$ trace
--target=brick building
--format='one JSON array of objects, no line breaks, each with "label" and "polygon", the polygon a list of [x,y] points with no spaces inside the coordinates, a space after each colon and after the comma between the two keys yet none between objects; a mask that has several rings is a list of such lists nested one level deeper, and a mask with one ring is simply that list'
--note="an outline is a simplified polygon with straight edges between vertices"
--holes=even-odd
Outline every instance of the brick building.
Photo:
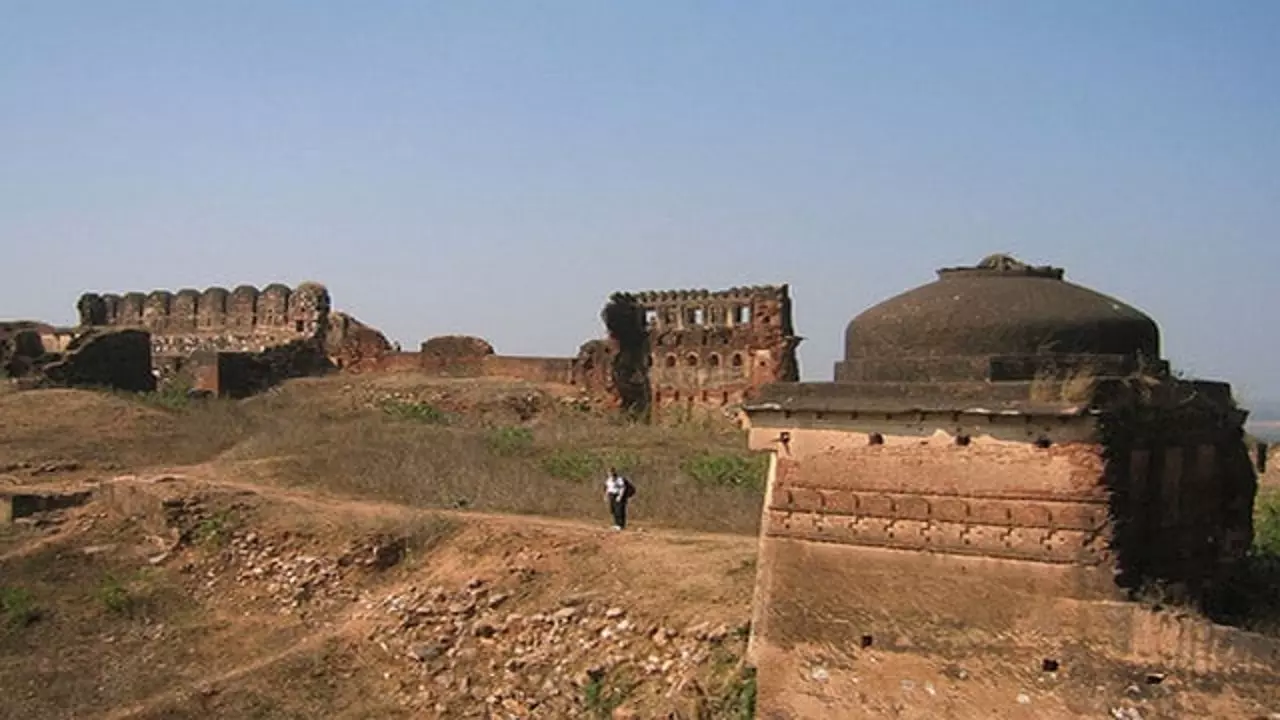
[{"label": "brick building", "polygon": [[[1160,356],[1159,330],[1152,318],[1113,298],[1064,281],[1062,269],[1026,266],[1006,256],[993,256],[973,267],[943,269],[933,282],[881,303],[852,319],[833,381],[770,385],[748,408],[751,447],[771,453],[749,656],[758,669],[759,713],[770,718],[860,717],[875,713],[855,674],[881,652],[916,658],[926,667],[940,667],[976,655],[1033,669],[1045,658],[1072,658],[1082,667],[1153,666],[1199,673],[1263,673],[1280,669],[1280,644],[1252,639],[1194,616],[1156,615],[1133,599],[1156,593],[1194,605],[1210,603],[1250,545],[1255,475],[1241,434],[1244,419],[1226,383],[1176,379]],[[971,708],[1002,716],[1005,707]],[[823,677],[816,681],[812,666],[821,662]]]},{"label": "brick building", "polygon": [[752,397],[758,389],[772,382],[799,380],[799,370],[796,349],[801,339],[795,335],[788,285],[744,287],[718,291],[696,290],[649,291],[629,295],[641,308],[648,333],[649,377],[653,405],[658,408],[697,406],[718,407],[740,404]]}]

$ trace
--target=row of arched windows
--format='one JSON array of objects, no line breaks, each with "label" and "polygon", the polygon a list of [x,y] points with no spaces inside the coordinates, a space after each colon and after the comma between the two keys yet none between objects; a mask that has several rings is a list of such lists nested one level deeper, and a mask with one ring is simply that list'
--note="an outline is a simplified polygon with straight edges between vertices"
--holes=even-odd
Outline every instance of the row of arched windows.
[{"label": "row of arched windows", "polygon": [[[698,354],[690,353],[684,357],[683,365],[687,367],[697,367],[702,363]],[[719,368],[723,362],[721,356],[715,352],[707,356],[706,365],[712,368]],[[735,351],[730,358],[729,362],[731,367],[738,368],[742,367],[745,362],[743,354]],[[674,368],[680,364],[676,354],[667,354],[662,363],[665,368]],[[652,364],[658,364],[655,357]]]}]

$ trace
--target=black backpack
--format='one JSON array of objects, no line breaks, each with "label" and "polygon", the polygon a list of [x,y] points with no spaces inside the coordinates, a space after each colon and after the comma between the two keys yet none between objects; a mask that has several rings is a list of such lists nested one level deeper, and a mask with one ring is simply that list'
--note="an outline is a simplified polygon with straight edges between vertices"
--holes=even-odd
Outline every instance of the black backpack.
[{"label": "black backpack", "polygon": [[636,494],[636,489],[633,483],[628,478],[622,478],[624,485],[624,487],[622,495],[623,499],[629,499]]}]

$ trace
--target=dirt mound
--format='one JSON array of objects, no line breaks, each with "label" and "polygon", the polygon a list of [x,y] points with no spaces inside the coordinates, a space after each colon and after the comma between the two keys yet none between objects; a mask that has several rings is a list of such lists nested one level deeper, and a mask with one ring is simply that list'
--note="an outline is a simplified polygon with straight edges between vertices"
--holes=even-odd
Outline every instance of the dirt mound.
[{"label": "dirt mound", "polygon": [[56,453],[63,449],[73,448],[91,438],[96,443],[136,440],[163,436],[167,420],[163,412],[134,401],[102,392],[68,389],[44,389],[0,394],[0,445],[6,457],[30,456],[34,452]]},{"label": "dirt mound", "polygon": [[115,471],[126,468],[167,462],[186,463],[206,459],[231,442],[242,431],[233,405],[218,405],[198,414],[182,415],[158,405],[150,396],[137,396],[79,389],[38,389],[0,393],[0,458],[6,465],[72,465],[85,471]]}]

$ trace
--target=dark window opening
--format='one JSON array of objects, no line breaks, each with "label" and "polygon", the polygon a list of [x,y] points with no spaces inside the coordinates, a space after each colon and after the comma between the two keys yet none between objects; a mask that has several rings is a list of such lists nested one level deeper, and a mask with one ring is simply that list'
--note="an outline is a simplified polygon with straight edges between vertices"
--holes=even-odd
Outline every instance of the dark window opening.
[{"label": "dark window opening", "polygon": [[874,432],[869,435],[868,440],[868,445],[884,445],[884,439],[883,435],[877,432]]},{"label": "dark window opening", "polygon": [[721,361],[719,355],[715,354],[711,354],[708,359],[708,365],[713,368],[719,367]]},{"label": "dark window opening", "polygon": [[733,367],[741,367],[743,364],[743,358],[741,354],[735,353],[732,357],[731,363]]},{"label": "dark window opening", "polygon": [[303,332],[305,323],[301,320],[295,321],[295,328],[297,332]]},{"label": "dark window opening", "polygon": [[667,355],[665,362],[666,367],[670,368],[674,368],[677,363],[676,357],[673,355]]},{"label": "dark window opening", "polygon": [[691,354],[686,357],[686,365],[690,367],[696,367],[698,364],[698,355]]}]

